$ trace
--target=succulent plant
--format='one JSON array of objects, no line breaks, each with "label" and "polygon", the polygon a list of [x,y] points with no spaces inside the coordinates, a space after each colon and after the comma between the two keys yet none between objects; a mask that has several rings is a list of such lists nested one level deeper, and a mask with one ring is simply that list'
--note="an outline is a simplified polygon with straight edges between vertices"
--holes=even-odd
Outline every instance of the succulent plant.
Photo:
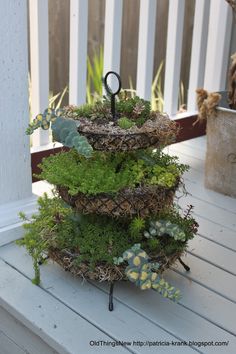
[{"label": "succulent plant", "polygon": [[172,223],[168,220],[159,220],[157,221],[151,221],[150,224],[149,230],[144,232],[144,236],[147,238],[152,238],[157,236],[161,236],[168,235],[176,240],[178,240],[184,242],[186,241],[186,235],[184,231],[179,227],[179,225]]},{"label": "succulent plant", "polygon": [[131,127],[135,125],[135,123],[131,121],[131,120],[126,117],[121,117],[117,122],[119,127],[126,130],[131,128]]},{"label": "succulent plant", "polygon": [[35,129],[41,128],[45,130],[49,129],[51,124],[54,141],[55,140],[61,143],[65,146],[70,148],[74,147],[79,153],[86,157],[90,157],[93,150],[91,146],[88,142],[86,138],[78,133],[77,129],[79,122],[76,124],[74,120],[67,118],[62,117],[63,111],[59,110],[46,109],[43,114],[36,115],[36,117],[26,130],[26,134],[32,134]]},{"label": "succulent plant", "polygon": [[134,218],[133,219],[131,222],[129,227],[131,236],[134,237],[136,237],[140,235],[142,236],[142,232],[145,227],[145,220],[138,216]]},{"label": "succulent plant", "polygon": [[142,290],[151,289],[151,288],[157,291],[164,297],[168,298],[172,300],[178,300],[180,296],[180,291],[176,289],[163,279],[155,270],[159,270],[159,265],[156,261],[155,263],[149,262],[149,258],[146,252],[141,249],[141,244],[135,244],[132,248],[125,251],[122,257],[115,258],[114,261],[115,264],[120,264],[127,260],[128,266],[126,267],[125,272],[127,278]]}]

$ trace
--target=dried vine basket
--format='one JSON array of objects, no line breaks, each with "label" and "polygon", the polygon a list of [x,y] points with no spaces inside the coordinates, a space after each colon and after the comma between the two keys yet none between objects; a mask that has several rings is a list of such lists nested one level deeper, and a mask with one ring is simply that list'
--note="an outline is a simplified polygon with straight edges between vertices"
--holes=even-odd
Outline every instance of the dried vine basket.
[{"label": "dried vine basket", "polygon": [[85,117],[75,121],[79,122],[78,127],[79,133],[87,138],[89,143],[91,144],[94,150],[103,151],[127,151],[140,149],[144,149],[151,147],[165,146],[174,142],[178,132],[178,128],[175,122],[170,120],[168,116],[158,113],[152,113],[152,116],[140,127],[134,126],[127,130],[123,129],[111,122],[104,124],[104,121],[100,124]]},{"label": "dried vine basket", "polygon": [[72,196],[68,193],[68,189],[64,187],[57,187],[59,194],[63,200],[74,208],[80,213],[87,214],[91,214],[108,215],[114,217],[126,217],[130,218],[137,214],[141,217],[144,218],[150,215],[156,214],[161,211],[165,207],[170,206],[173,202],[174,195],[179,183],[178,181],[175,186],[171,188],[167,188],[156,186],[145,186],[132,189],[127,188],[122,190],[115,195],[103,193],[94,196],[90,196],[82,193]]},{"label": "dried vine basket", "polygon": [[[48,252],[48,256],[66,270],[70,272],[74,275],[86,279],[95,280],[100,282],[105,281],[113,282],[114,281],[127,280],[125,273],[126,265],[122,264],[118,266],[119,265],[108,265],[104,263],[97,264],[95,269],[91,269],[87,262],[82,262],[79,264],[77,264],[73,261],[80,255],[74,254],[67,250],[61,251],[52,247]],[[158,272],[160,274],[162,273],[177,261],[181,256],[183,252],[175,252],[171,255],[167,255],[162,252],[150,258],[150,262],[158,262],[160,265]]]}]

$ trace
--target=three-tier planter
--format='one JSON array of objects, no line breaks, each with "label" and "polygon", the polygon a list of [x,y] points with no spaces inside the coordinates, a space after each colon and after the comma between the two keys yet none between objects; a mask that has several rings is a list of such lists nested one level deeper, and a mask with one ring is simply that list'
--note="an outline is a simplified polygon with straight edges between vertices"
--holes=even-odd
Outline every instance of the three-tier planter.
[{"label": "three-tier planter", "polygon": [[178,131],[177,125],[165,115],[150,110],[150,103],[137,97],[128,97],[126,93],[111,92],[106,81],[109,74],[115,74],[120,81],[119,76],[114,72],[106,74],[105,83],[108,94],[107,98],[92,105],[85,105],[81,107],[70,106],[58,111],[47,109],[42,115],[38,115],[28,129],[29,134],[39,127],[45,129],[52,128],[54,139],[70,149],[44,159],[40,167],[42,171],[40,177],[55,185],[56,189],[54,198],[50,199],[46,196],[39,199],[39,214],[34,216],[33,221],[25,224],[26,232],[24,239],[20,243],[26,246],[34,261],[35,275],[34,283],[40,283],[39,266],[46,259],[45,254],[58,263],[66,270],[81,277],[94,280],[111,282],[109,308],[113,309],[112,297],[114,281],[129,280],[144,290],[152,288],[164,296],[174,300],[178,299],[180,292],[162,278],[162,272],[178,259],[188,269],[180,259],[187,246],[187,241],[196,234],[197,224],[191,216],[191,208],[182,214],[174,204],[174,195],[181,182],[181,175],[188,167],[179,163],[177,159],[164,154],[161,149],[174,141]]}]

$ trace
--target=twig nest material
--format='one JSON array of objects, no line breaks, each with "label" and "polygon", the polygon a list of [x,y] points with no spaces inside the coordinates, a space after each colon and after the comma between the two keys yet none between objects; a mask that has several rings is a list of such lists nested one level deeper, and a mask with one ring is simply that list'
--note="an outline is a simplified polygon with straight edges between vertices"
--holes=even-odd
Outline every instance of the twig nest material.
[{"label": "twig nest material", "polygon": [[[91,267],[88,263],[84,261],[79,264],[75,262],[78,255],[74,254],[69,251],[63,251],[53,248],[51,248],[48,252],[49,257],[54,261],[64,268],[64,270],[68,271],[74,275],[86,279],[94,280],[102,282],[105,281],[114,281],[127,280],[127,277],[125,273],[126,266],[125,264],[115,265],[109,265],[102,262],[93,269]],[[174,252],[170,255],[167,255],[162,252],[150,258],[150,262],[158,262],[160,266],[157,272],[159,274],[161,274],[178,260],[185,251],[180,252]]]}]

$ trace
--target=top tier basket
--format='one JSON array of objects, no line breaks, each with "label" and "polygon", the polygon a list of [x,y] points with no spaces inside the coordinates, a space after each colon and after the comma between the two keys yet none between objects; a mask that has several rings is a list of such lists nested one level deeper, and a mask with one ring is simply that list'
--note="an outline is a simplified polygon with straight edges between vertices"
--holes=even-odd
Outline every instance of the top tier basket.
[{"label": "top tier basket", "polygon": [[145,149],[151,147],[165,146],[172,143],[175,139],[178,130],[176,123],[172,121],[165,115],[158,113],[152,113],[152,117],[145,122],[142,127],[139,128],[135,126],[127,130],[122,129],[118,126],[116,126],[111,122],[101,125],[86,118],[81,118],[79,121],[78,131],[87,138],[94,150],[103,151],[125,151],[141,149]]},{"label": "top tier basket", "polygon": [[[122,151],[127,151],[140,149],[144,149],[151,147],[165,146],[174,142],[178,132],[178,128],[175,122],[171,121],[168,116],[157,112],[150,112],[147,120],[140,126],[135,124],[127,129],[121,128],[117,123],[119,116],[118,112],[116,112],[116,103],[115,96],[121,91],[121,81],[120,77],[116,72],[110,71],[105,76],[103,81],[105,89],[110,100],[110,108],[107,113],[110,115],[110,119],[107,121],[95,116],[92,120],[85,117],[77,116],[75,111],[73,111],[73,107],[69,106],[64,113],[69,118],[74,119],[77,124],[79,133],[87,138],[88,142],[92,146],[94,150],[115,152]],[[116,92],[112,91],[108,84],[108,75],[115,75],[118,81],[118,88]]]}]

